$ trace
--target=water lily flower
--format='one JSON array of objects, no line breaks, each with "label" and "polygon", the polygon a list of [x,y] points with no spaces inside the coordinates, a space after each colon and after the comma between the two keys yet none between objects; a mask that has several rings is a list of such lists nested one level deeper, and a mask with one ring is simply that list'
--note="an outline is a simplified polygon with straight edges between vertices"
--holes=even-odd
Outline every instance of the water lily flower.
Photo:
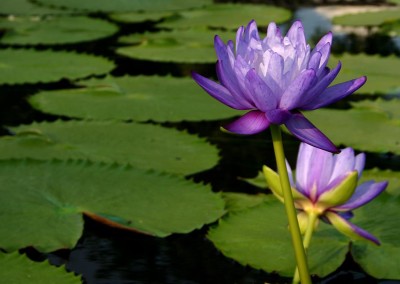
[{"label": "water lily flower", "polygon": [[[287,167],[295,205],[298,211],[298,217],[302,233],[304,233],[308,225],[307,221],[310,214],[315,214],[321,219],[331,224],[338,230],[344,234],[354,239],[366,239],[374,243],[379,244],[378,239],[366,231],[349,222],[349,220],[353,215],[351,211],[369,202],[381,193],[387,186],[387,181],[381,182],[368,181],[357,186],[358,181],[364,168],[365,162],[365,154],[361,153],[355,156],[354,152],[352,148],[344,148],[340,154],[333,155],[330,153],[303,143],[301,143],[298,155],[296,169],[296,179],[294,180],[290,166],[287,162]],[[269,187],[275,196],[283,202],[283,196],[278,174],[268,167],[264,166],[263,170]]]},{"label": "water lily flower", "polygon": [[203,89],[213,97],[229,107],[239,110],[250,110],[245,115],[223,127],[230,132],[246,135],[255,134],[267,129],[271,124],[280,125],[284,124],[291,133],[303,142],[331,152],[339,151],[332,142],[308,120],[302,115],[301,110],[314,110],[335,102],[353,93],[365,83],[367,77],[362,77],[335,85],[329,86],[338,74],[341,68],[340,62],[332,70],[327,67],[332,41],[332,32],[324,35],[313,49],[306,43],[304,29],[300,21],[295,21],[290,28],[286,36],[282,37],[280,30],[274,22],[269,24],[266,37],[261,39],[258,32],[256,22],[252,21],[245,27],[239,27],[236,36],[236,45],[230,40],[225,44],[217,34],[214,43],[217,56],[216,71],[220,84],[193,72],[192,77]]}]

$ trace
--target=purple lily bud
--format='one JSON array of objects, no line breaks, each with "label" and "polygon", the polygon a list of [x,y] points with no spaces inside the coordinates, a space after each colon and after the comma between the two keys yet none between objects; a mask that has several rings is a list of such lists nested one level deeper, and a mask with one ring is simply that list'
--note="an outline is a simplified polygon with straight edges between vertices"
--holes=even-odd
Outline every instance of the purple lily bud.
[{"label": "purple lily bud", "polygon": [[334,144],[318,129],[301,114],[301,110],[314,110],[335,102],[353,93],[365,83],[367,77],[362,77],[335,85],[329,86],[339,73],[341,66],[340,62],[331,71],[327,66],[332,40],[332,33],[325,34],[313,49],[306,43],[303,26],[300,21],[294,22],[284,38],[275,23],[269,23],[266,38],[260,39],[255,21],[251,21],[246,28],[240,27],[237,32],[235,46],[231,40],[226,44],[216,35],[214,44],[218,59],[216,68],[219,84],[196,73],[192,73],[193,79],[209,94],[224,104],[232,108],[240,110],[250,110],[244,116],[224,127],[228,131],[239,134],[248,135],[258,133],[266,129],[272,124],[280,125],[284,124],[291,133],[299,139],[304,142],[330,152],[339,152]]},{"label": "purple lily bud", "polygon": [[[335,155],[301,142],[298,156],[296,170],[296,178],[294,179],[292,175],[292,171],[288,163],[287,164],[295,205],[300,215],[304,220],[304,214],[316,214],[322,220],[331,224],[342,233],[354,239],[366,239],[379,245],[378,239],[369,233],[353,224],[348,221],[352,216],[352,210],[364,205],[372,200],[380,194],[387,186],[387,182],[379,182],[369,181],[357,186],[358,180],[364,168],[365,160],[365,154],[361,154],[355,155],[353,149],[349,148],[343,149],[341,153]],[[268,167],[264,166],[264,173],[269,187],[277,198],[283,202],[283,196],[278,174]]]}]

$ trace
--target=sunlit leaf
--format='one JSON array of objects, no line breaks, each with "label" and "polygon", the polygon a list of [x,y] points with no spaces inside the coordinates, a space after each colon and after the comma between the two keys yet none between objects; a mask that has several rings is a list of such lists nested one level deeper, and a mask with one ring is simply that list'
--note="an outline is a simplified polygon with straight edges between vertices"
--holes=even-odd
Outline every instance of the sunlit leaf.
[{"label": "sunlit leaf", "polygon": [[364,109],[376,111],[384,113],[389,117],[387,118],[391,119],[400,120],[400,100],[398,99],[385,100],[381,99],[378,99],[374,101],[369,100],[365,100],[357,102],[353,102],[352,105],[353,106],[359,109]]},{"label": "sunlit leaf", "polygon": [[167,129],[159,126],[131,123],[71,121],[67,122],[59,121],[54,123],[37,123],[11,128],[18,135],[2,137],[0,141],[0,159],[17,158],[49,159],[53,158],[62,159],[89,159],[95,161],[129,163],[139,168],[148,169],[156,169],[162,171],[179,174],[189,174],[208,169],[214,166],[218,160],[218,152],[216,148],[210,145],[203,139],[172,129]]},{"label": "sunlit leaf", "polygon": [[204,8],[180,12],[179,16],[173,17],[159,24],[158,26],[168,28],[178,29],[181,28],[214,27],[232,29],[236,29],[240,26],[246,25],[251,19],[256,20],[259,25],[267,26],[269,22],[282,22],[286,21],[290,18],[291,14],[289,10],[273,6],[266,5],[244,4],[228,4],[216,4],[205,7]]},{"label": "sunlit leaf", "polygon": [[226,203],[226,209],[230,212],[235,212],[251,208],[257,206],[266,202],[270,200],[268,195],[264,194],[259,194],[253,195],[241,193],[225,192],[221,194]]},{"label": "sunlit leaf", "polygon": [[131,46],[126,46],[118,48],[116,53],[132,58],[153,61],[188,63],[215,63],[216,59],[214,48],[214,38],[216,34],[220,35],[225,41],[236,37],[234,32],[227,32],[212,30],[198,29],[190,29],[188,30],[181,30],[163,31],[155,33],[132,34],[121,38],[119,42],[126,44],[131,44]]},{"label": "sunlit leaf", "polygon": [[394,197],[383,194],[379,198],[356,211],[357,213],[352,221],[378,238],[382,242],[380,246],[367,245],[365,242],[354,242],[351,248],[351,252],[354,259],[369,275],[379,279],[400,279],[400,221],[398,217],[400,213],[400,201],[399,197]]},{"label": "sunlit leaf", "polygon": [[93,40],[105,37],[111,35],[117,31],[117,26],[103,20],[84,17],[63,16],[61,17],[45,17],[41,18],[23,17],[5,18],[0,20],[0,29],[5,30],[5,32],[1,40],[2,43],[23,45],[24,44],[60,44],[80,42]]},{"label": "sunlit leaf", "polygon": [[[70,248],[74,246],[82,234],[83,226],[82,213],[111,225],[139,231],[162,237],[174,233],[186,233],[214,221],[224,213],[224,203],[221,197],[211,191],[209,187],[174,176],[136,169],[131,167],[106,164],[94,164],[82,161],[57,161],[5,160],[0,162],[1,197],[0,204],[0,247],[9,251],[28,246],[33,246],[41,251],[51,251],[62,248]],[[113,220],[123,220],[117,223]]]},{"label": "sunlit leaf", "polygon": [[107,0],[87,0],[83,1],[77,0],[70,0],[66,1],[62,0],[38,0],[39,3],[57,7],[62,7],[77,10],[81,10],[95,12],[101,11],[102,12],[117,12],[140,11],[154,11],[177,10],[199,7],[209,4],[213,1],[209,0],[199,0],[195,1],[179,0],[154,0],[150,1],[136,0],[125,1],[127,0],[115,0],[111,1]]},{"label": "sunlit leaf", "polygon": [[72,117],[96,119],[114,119],[146,121],[148,120],[159,121],[204,120],[210,120],[231,117],[237,115],[237,111],[223,105],[203,92],[201,88],[190,78],[181,78],[150,76],[139,76],[137,77],[127,77],[99,79],[82,82],[87,87],[79,89],[59,90],[42,92],[32,97],[30,101],[34,107],[44,112]]},{"label": "sunlit leaf", "polygon": [[126,12],[114,13],[109,15],[112,20],[124,23],[138,23],[146,21],[157,21],[162,19],[163,18],[169,17],[174,15],[174,13],[170,11],[156,11],[154,12]]},{"label": "sunlit leaf", "polygon": [[389,22],[400,19],[400,8],[396,7],[391,7],[384,10],[359,13],[355,14],[348,14],[336,17],[333,18],[333,23],[338,25],[355,26],[378,26],[386,22]]},{"label": "sunlit leaf", "polygon": [[[292,276],[295,268],[295,261],[292,249],[290,235],[287,225],[287,221],[283,204],[278,201],[274,196],[269,195],[264,203],[246,210],[241,210],[222,219],[217,226],[210,231],[208,237],[221,252],[226,256],[234,259],[244,265],[249,265],[257,269],[262,269],[269,272],[275,271],[284,276]],[[320,276],[324,276],[332,272],[339,267],[344,260],[348,249],[349,240],[327,225],[322,224],[313,237],[309,252],[309,265],[312,274],[316,274]]]},{"label": "sunlit leaf", "polygon": [[337,78],[334,82],[334,84],[354,79],[355,78],[363,76],[367,76],[367,81],[365,85],[356,92],[366,94],[398,94],[400,91],[400,82],[398,79],[400,76],[400,58],[393,56],[382,57],[377,55],[372,56],[364,54],[353,55],[347,54],[342,54],[344,55],[332,57],[330,60],[330,65],[332,66],[336,65],[339,60],[342,62],[342,68]]},{"label": "sunlit leaf", "polygon": [[51,7],[44,7],[36,4],[31,1],[27,0],[1,0],[0,9],[0,13],[6,15],[49,15],[60,14],[71,13],[66,11],[58,9],[55,9]]},{"label": "sunlit leaf", "polygon": [[66,284],[81,283],[81,276],[76,276],[71,272],[67,272],[63,266],[57,267],[51,265],[46,261],[41,263],[30,260],[25,256],[21,255],[17,252],[7,254],[0,252],[0,278],[3,283],[12,284],[19,284],[23,283],[36,284],[49,283]]},{"label": "sunlit leaf", "polygon": [[85,77],[91,75],[98,75],[106,73],[114,68],[114,64],[105,58],[84,54],[78,54],[70,52],[38,51],[32,50],[12,49],[0,50],[0,84],[18,84],[27,83],[48,82],[57,81],[63,78],[74,79]]}]

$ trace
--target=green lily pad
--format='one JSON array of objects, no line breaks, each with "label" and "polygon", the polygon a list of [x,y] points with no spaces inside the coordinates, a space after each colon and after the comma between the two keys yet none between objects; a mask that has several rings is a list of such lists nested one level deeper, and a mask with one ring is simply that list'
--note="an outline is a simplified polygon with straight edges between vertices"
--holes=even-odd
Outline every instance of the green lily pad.
[{"label": "green lily pad", "polygon": [[42,92],[30,98],[31,105],[43,112],[79,118],[99,119],[103,120],[113,119],[145,121],[149,120],[158,121],[207,120],[226,118],[236,116],[238,112],[218,102],[203,92],[201,88],[190,78],[181,78],[151,76],[108,78],[100,80],[96,79],[84,82],[86,88]]},{"label": "green lily pad", "polygon": [[382,33],[389,34],[387,35],[394,36],[399,36],[400,34],[400,15],[398,21],[388,22],[381,25],[379,31]]},{"label": "green lily pad", "polygon": [[19,50],[8,49],[0,51],[0,84],[21,84],[26,83],[49,82],[57,81],[63,78],[73,79],[82,78],[91,75],[98,75],[106,73],[114,68],[114,64],[104,58],[83,54],[77,54],[69,52],[39,51],[17,49]]},{"label": "green lily pad", "polygon": [[0,6],[0,13],[4,15],[46,15],[63,14],[70,13],[63,10],[40,6],[28,0],[2,0]]},{"label": "green lily pad", "polygon": [[132,58],[153,61],[188,63],[215,63],[216,59],[214,48],[213,38],[217,34],[221,36],[226,41],[236,37],[234,32],[217,31],[201,29],[191,29],[187,30],[162,31],[157,33],[134,34],[120,38],[120,43],[130,44],[132,45],[119,48],[115,51],[119,54]]},{"label": "green lily pad", "polygon": [[209,0],[188,1],[186,0],[154,0],[150,1],[136,0],[125,1],[127,0],[115,0],[111,1],[105,0],[88,0],[84,1],[76,0],[71,0],[67,1],[61,0],[38,0],[39,3],[57,7],[61,7],[76,10],[95,12],[117,12],[140,11],[156,11],[175,10],[179,10],[200,7],[210,4],[213,1]]},{"label": "green lily pad", "polygon": [[380,112],[385,113],[389,119],[391,119],[400,120],[400,111],[399,113],[400,105],[400,100],[398,99],[385,100],[378,98],[378,99],[373,101],[371,100],[365,100],[351,103],[353,107],[360,109],[365,109]]},{"label": "green lily pad", "polygon": [[[290,239],[284,207],[275,197],[269,195],[264,203],[246,210],[242,210],[228,216],[220,220],[219,224],[210,231],[208,237],[221,252],[226,256],[234,259],[244,265],[249,265],[257,269],[262,269],[268,272],[276,272],[283,276],[293,276],[295,265],[295,261]],[[313,237],[309,251],[309,264],[311,273],[316,274],[322,277],[332,272],[338,268],[344,260],[348,249],[349,241],[329,226],[321,223]]]},{"label": "green lily pad", "polygon": [[254,207],[269,201],[270,196],[269,196],[265,194],[257,194],[253,195],[241,193],[226,192],[222,192],[222,196],[224,199],[226,204],[226,208],[228,212],[235,212],[240,211]]},{"label": "green lily pad", "polygon": [[259,25],[264,24],[266,27],[269,22],[284,22],[290,19],[291,13],[289,10],[273,6],[267,5],[243,4],[215,4],[199,9],[180,12],[178,16],[168,19],[158,25],[160,27],[176,29],[183,28],[215,27],[219,28],[236,29],[240,26],[246,25],[252,19],[256,20]]},{"label": "green lily pad", "polygon": [[400,8],[394,8],[392,7],[385,10],[372,12],[367,12],[355,14],[349,14],[336,17],[333,18],[333,23],[337,25],[352,26],[378,26],[386,22],[394,21],[400,19]]},{"label": "green lily pad", "polygon": [[[109,224],[161,237],[176,233],[187,233],[217,219],[224,214],[224,201],[218,194],[213,193],[209,187],[174,176],[136,169],[129,166],[121,166],[114,164],[100,164],[81,161],[46,161],[24,160],[2,160],[0,164],[1,195],[0,206],[0,247],[10,251],[32,245],[39,250],[47,252],[62,248],[72,248],[81,236],[83,228],[82,213]],[[116,223],[115,219],[124,221]]]},{"label": "green lily pad", "polygon": [[156,11],[154,12],[138,12],[114,13],[109,15],[110,18],[115,21],[125,23],[138,23],[146,21],[158,21],[164,18],[169,17],[174,15],[174,13],[170,11]]},{"label": "green lily pad", "polygon": [[1,39],[1,43],[22,45],[27,44],[60,44],[81,42],[93,40],[109,36],[116,32],[118,30],[117,26],[108,22],[98,19],[94,19],[81,16],[66,16],[62,17],[57,17],[30,18],[26,17],[23,18],[19,17],[0,19],[0,29],[5,30],[5,33]]},{"label": "green lily pad", "polygon": [[356,55],[344,54],[342,55],[331,58],[330,65],[336,65],[339,59],[342,63],[342,68],[337,78],[333,84],[338,83],[353,79],[364,75],[367,76],[367,81],[365,85],[357,91],[357,93],[368,94],[398,94],[400,91],[400,83],[398,78],[400,77],[400,58],[393,56],[382,57],[374,54],[374,56],[363,54]]},{"label": "green lily pad", "polygon": [[375,246],[367,245],[358,241],[354,242],[351,248],[351,252],[355,261],[369,274],[378,279],[400,279],[400,241],[399,237],[400,231],[400,223],[398,217],[400,213],[400,198],[382,194],[379,198],[356,211],[357,213],[352,221],[377,237],[381,241],[381,246]]},{"label": "green lily pad", "polygon": [[55,267],[48,262],[35,262],[22,255],[17,252],[7,254],[0,252],[0,278],[4,283],[11,284],[19,284],[23,283],[36,284],[48,283],[67,284],[76,284],[81,283],[80,276],[76,276],[72,273],[68,273],[63,266],[59,267]]},{"label": "green lily pad", "polygon": [[216,148],[210,145],[203,139],[173,129],[169,129],[154,125],[148,125],[132,123],[71,121],[65,122],[60,121],[52,123],[37,123],[11,128],[17,135],[0,138],[0,159],[17,158],[30,158],[43,160],[55,158],[60,159],[89,159],[94,161],[128,163],[143,169],[154,169],[172,173],[185,175],[205,170],[215,165],[218,160],[218,152]]},{"label": "green lily pad", "polygon": [[378,152],[384,153],[391,152],[398,155],[400,154],[400,128],[398,122],[389,119],[385,113],[362,109],[340,110],[328,109],[323,109],[307,113],[305,114],[310,120],[337,145],[348,146],[361,151]]}]

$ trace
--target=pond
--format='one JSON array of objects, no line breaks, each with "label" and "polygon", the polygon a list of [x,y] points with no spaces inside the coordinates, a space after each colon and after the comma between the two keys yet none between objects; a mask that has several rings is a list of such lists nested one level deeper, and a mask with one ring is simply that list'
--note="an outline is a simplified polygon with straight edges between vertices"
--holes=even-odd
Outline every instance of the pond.
[{"label": "pond", "polygon": [[[33,264],[49,262],[62,270],[48,273],[49,268],[31,266],[33,271],[41,271],[38,283],[54,283],[51,279],[67,283],[292,283],[287,271],[293,271],[291,264],[280,273],[236,256],[210,237],[210,232],[217,229],[219,223],[230,222],[228,217],[264,204],[270,195],[265,183],[256,178],[265,164],[275,169],[275,156],[269,131],[249,136],[232,135],[219,130],[243,112],[230,109],[210,98],[190,77],[190,72],[195,71],[209,78],[216,78],[215,67],[214,34],[220,35],[224,41],[235,38],[235,29],[255,18],[259,27],[260,35],[264,35],[269,21],[276,21],[285,33],[295,18],[302,21],[308,42],[313,47],[322,36],[332,30],[334,35],[330,68],[340,59],[344,65],[336,83],[367,75],[367,84],[354,94],[324,109],[306,114],[339,148],[352,147],[357,153],[366,152],[365,180],[389,180],[389,186],[379,205],[367,207],[355,220],[382,239],[382,251],[358,241],[352,242],[325,226],[315,243],[331,242],[331,256],[318,255],[318,259],[330,259],[313,274],[313,283],[400,283],[400,243],[397,239],[400,221],[395,217],[400,204],[400,82],[400,2],[386,3],[375,1],[362,6],[349,0],[345,3],[290,3],[275,1],[269,4],[207,3],[212,1],[121,1],[111,6],[107,1],[7,0],[0,4],[0,120],[1,124],[0,153],[0,176],[3,186],[0,207],[0,264],[14,263],[3,255],[19,252],[28,256],[27,262],[18,258],[9,274],[0,271],[0,277],[10,279],[18,274],[30,274],[25,269]],[[296,163],[299,141],[286,130],[283,134],[287,160],[293,167]],[[267,264],[283,257],[266,253]],[[274,219],[273,215],[264,215],[267,222]]]}]

